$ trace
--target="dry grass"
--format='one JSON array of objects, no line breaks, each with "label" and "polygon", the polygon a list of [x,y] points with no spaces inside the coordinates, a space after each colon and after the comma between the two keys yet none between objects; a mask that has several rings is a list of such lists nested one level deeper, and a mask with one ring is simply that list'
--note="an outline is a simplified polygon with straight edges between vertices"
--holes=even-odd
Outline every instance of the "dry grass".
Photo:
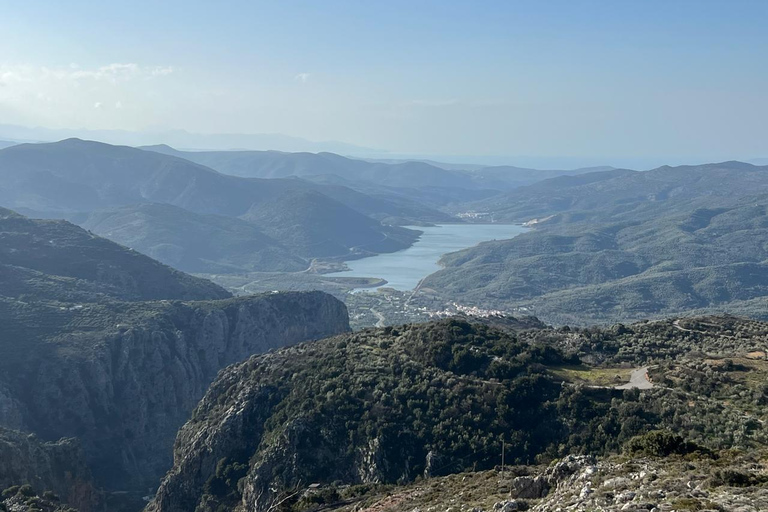
[{"label": "dry grass", "polygon": [[581,383],[596,386],[609,386],[620,385],[628,382],[633,368],[595,368],[581,365],[579,366],[567,366],[550,369],[550,372],[557,377],[561,378],[567,382],[574,383]]}]

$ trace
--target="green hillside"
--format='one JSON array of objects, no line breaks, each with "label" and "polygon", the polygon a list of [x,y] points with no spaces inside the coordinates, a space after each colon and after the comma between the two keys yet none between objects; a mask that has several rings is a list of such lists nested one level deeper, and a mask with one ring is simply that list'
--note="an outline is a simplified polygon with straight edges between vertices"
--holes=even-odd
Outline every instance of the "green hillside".
[{"label": "green hillside", "polygon": [[80,223],[84,228],[129,247],[182,271],[201,273],[224,273],[242,271],[285,271],[292,272],[305,270],[309,265],[308,261],[296,255],[289,249],[263,233],[255,225],[236,218],[213,215],[198,214],[169,205],[151,203],[99,211],[90,214]]},{"label": "green hillside", "polygon": [[90,233],[66,221],[35,220],[24,217],[9,210],[0,208],[0,296],[39,300],[59,300],[68,302],[102,300],[108,297],[123,300],[147,300],[170,299],[193,300],[225,298],[231,296],[225,290],[209,281],[184,274],[137,252]]},{"label": "green hillside", "polygon": [[768,234],[768,197],[760,191],[768,191],[768,169],[739,163],[726,163],[695,167],[663,168],[647,172],[611,171],[572,177],[561,177],[518,190],[502,200],[483,203],[497,220],[532,221],[533,231],[508,241],[495,241],[445,256],[441,262],[446,268],[426,278],[424,286],[467,303],[503,309],[523,308],[549,322],[577,324],[636,320],[699,310],[742,312],[737,303],[768,296],[768,247],[764,242]]},{"label": "green hillside", "polygon": [[419,236],[420,232],[399,227],[383,226],[378,222],[357,212],[341,203],[314,191],[289,193],[277,197],[272,201],[263,202],[255,206],[241,218],[260,228],[265,233],[286,246],[293,248],[301,255],[307,257],[323,257],[367,255],[383,252],[392,252],[409,247]]}]

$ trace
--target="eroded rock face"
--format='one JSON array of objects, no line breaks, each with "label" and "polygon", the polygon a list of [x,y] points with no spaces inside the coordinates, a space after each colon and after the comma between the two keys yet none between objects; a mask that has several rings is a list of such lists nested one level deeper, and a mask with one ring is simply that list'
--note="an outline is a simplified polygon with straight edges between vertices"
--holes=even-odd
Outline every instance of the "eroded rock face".
[{"label": "eroded rock face", "polygon": [[100,496],[92,484],[91,473],[85,462],[79,441],[72,439],[62,439],[56,442],[44,442],[35,436],[11,430],[0,429],[0,488],[5,489],[13,485],[28,484],[40,492],[44,490],[52,491],[68,503],[76,507],[82,512],[89,512],[97,509],[101,502]]},{"label": "eroded rock face", "polygon": [[10,429],[20,430],[24,430],[23,417],[21,409],[21,404],[12,396],[8,390],[0,384],[0,424]]},{"label": "eroded rock face", "polygon": [[95,310],[88,319],[83,315],[81,328],[73,328],[46,343],[46,357],[33,358],[6,377],[7,394],[0,389],[3,418],[14,426],[20,425],[46,439],[77,437],[83,445],[85,456],[99,483],[112,490],[145,489],[155,484],[172,464],[172,447],[177,432],[220,369],[250,356],[272,349],[348,331],[348,317],[344,304],[327,294],[312,292],[272,294],[220,301],[181,303],[164,302],[109,306],[109,314]]}]

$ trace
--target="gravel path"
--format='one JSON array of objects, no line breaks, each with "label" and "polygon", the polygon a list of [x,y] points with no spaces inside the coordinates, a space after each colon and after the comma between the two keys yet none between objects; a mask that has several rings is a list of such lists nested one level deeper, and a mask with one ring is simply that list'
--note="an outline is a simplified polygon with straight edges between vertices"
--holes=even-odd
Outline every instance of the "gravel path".
[{"label": "gravel path", "polygon": [[625,384],[616,387],[616,389],[650,389],[654,387],[653,383],[649,381],[647,375],[648,367],[643,367],[632,371],[629,382]]}]

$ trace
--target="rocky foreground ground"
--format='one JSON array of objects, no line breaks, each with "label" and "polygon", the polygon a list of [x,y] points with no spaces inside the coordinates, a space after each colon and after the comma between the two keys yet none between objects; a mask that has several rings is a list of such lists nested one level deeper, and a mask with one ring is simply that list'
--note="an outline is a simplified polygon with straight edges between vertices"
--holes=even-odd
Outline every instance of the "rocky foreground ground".
[{"label": "rocky foreground ground", "polygon": [[539,512],[573,512],[708,511],[755,512],[768,510],[768,464],[764,456],[730,453],[708,458],[693,457],[643,458],[614,457],[598,460],[591,456],[569,456],[546,467],[514,466],[503,472],[498,470],[461,474],[421,481],[405,488],[380,489],[341,508],[350,512],[507,512],[527,510]]}]

